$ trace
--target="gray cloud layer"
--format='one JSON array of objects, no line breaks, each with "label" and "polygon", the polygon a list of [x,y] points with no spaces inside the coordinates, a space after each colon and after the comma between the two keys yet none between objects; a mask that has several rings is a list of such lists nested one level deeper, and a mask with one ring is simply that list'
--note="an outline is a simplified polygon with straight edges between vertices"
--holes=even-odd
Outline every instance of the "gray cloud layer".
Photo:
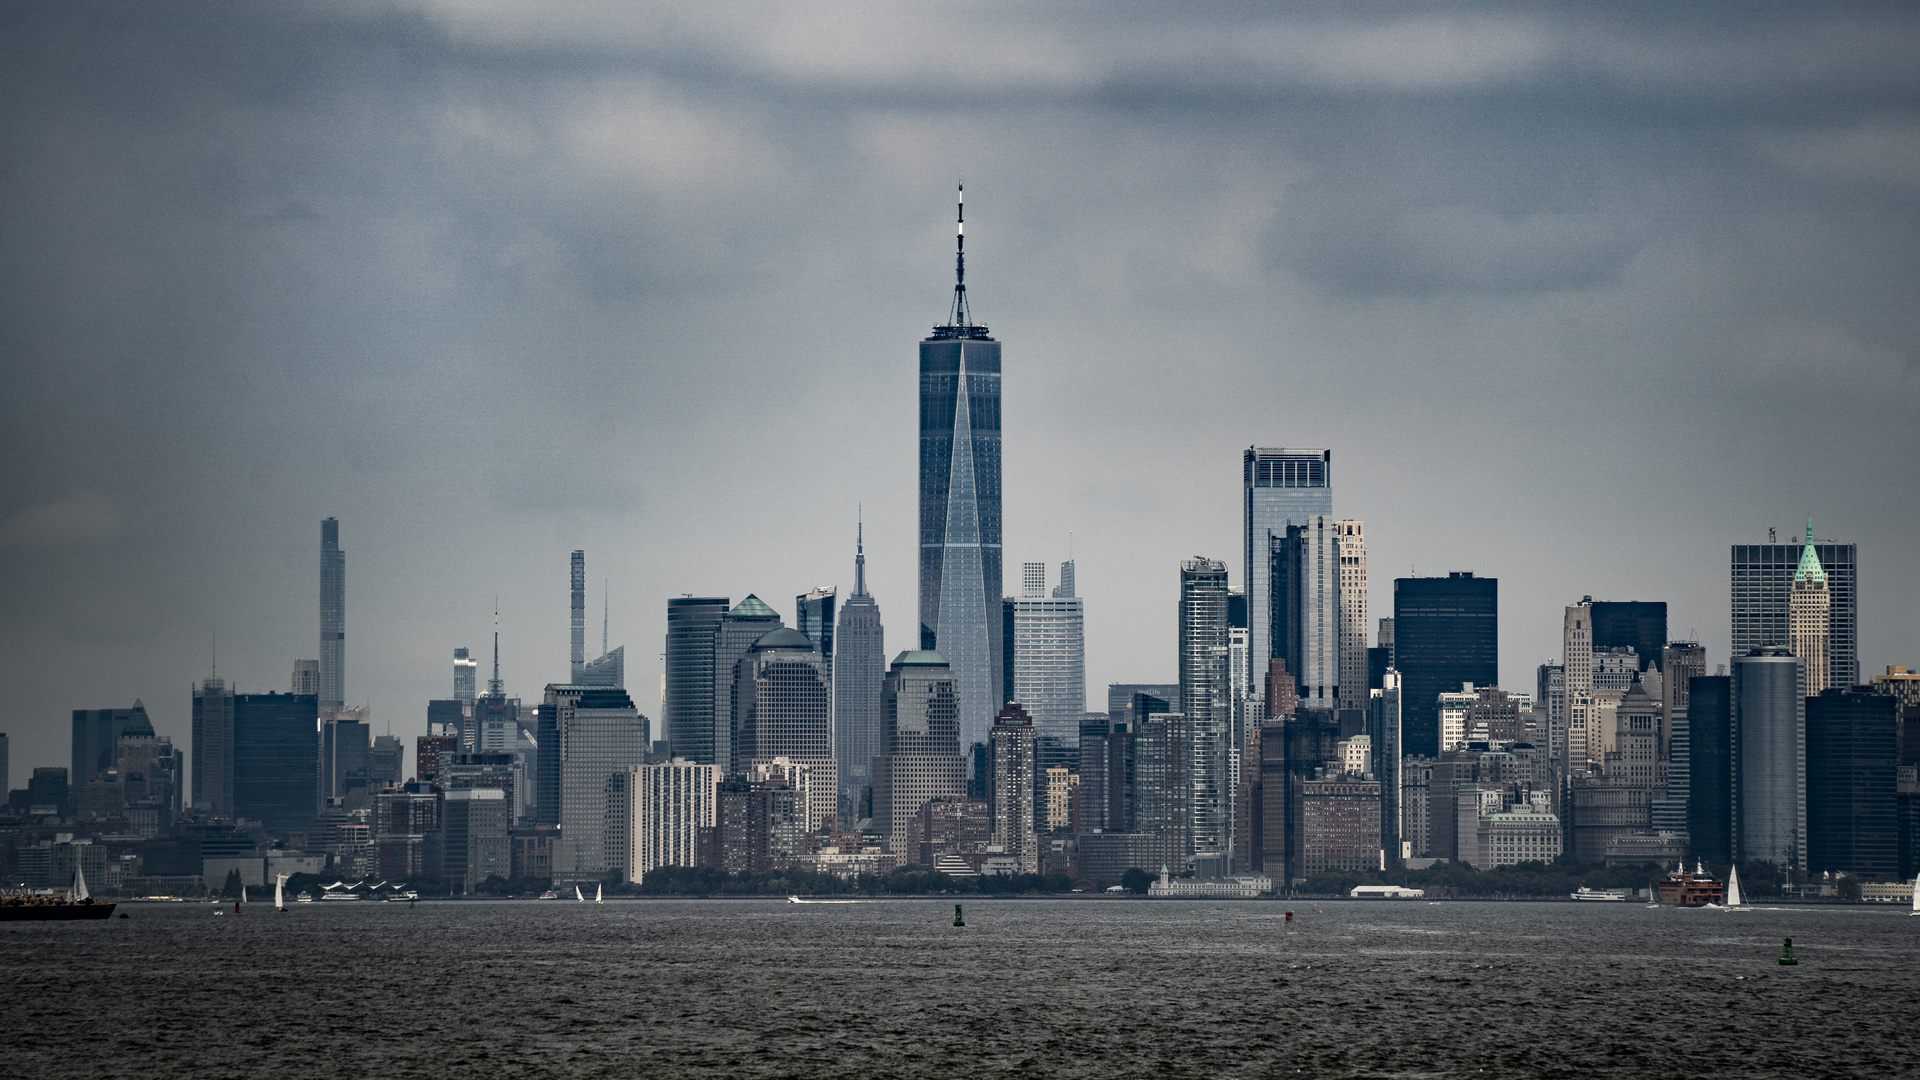
[{"label": "gray cloud layer", "polygon": [[913,619],[914,342],[946,309],[952,181],[969,183],[975,310],[1008,344],[1008,559],[1060,559],[1071,535],[1090,609],[1090,682],[1171,678],[1176,560],[1199,552],[1228,557],[1237,579],[1237,452],[1248,443],[1334,446],[1338,510],[1368,522],[1378,616],[1398,574],[1468,568],[1503,579],[1503,680],[1523,686],[1556,647],[1557,606],[1582,594],[1669,599],[1675,629],[1726,646],[1725,545],[1799,523],[1863,544],[1862,657],[1869,665],[1920,660],[1915,550],[1917,194],[1920,190],[1920,23],[1904,5],[1739,8],[1273,5],[556,5],[12,5],[0,20],[0,531],[0,637],[17,767],[66,761],[66,711],[144,698],[176,738],[218,625],[221,673],[266,690],[315,649],[317,519],[339,515],[349,556],[349,690],[398,731],[417,731],[455,645],[484,646],[498,593],[508,685],[526,695],[564,671],[566,551],[580,545],[609,586],[637,697],[651,707],[665,595],[758,592],[788,614],[795,592],[848,578],[854,505],[865,503],[873,584],[899,646]]}]

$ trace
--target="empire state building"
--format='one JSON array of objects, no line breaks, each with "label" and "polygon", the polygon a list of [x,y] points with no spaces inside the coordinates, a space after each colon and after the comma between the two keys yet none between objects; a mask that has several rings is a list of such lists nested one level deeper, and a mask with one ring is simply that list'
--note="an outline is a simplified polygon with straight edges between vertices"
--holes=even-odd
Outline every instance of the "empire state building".
[{"label": "empire state building", "polygon": [[985,743],[993,718],[1001,706],[1003,635],[1000,600],[1002,593],[1001,393],[1000,344],[971,320],[964,277],[964,191],[957,215],[956,282],[949,319],[920,344],[920,539],[919,612],[922,648],[938,650],[950,664],[958,692],[959,739],[963,754],[972,743]]}]

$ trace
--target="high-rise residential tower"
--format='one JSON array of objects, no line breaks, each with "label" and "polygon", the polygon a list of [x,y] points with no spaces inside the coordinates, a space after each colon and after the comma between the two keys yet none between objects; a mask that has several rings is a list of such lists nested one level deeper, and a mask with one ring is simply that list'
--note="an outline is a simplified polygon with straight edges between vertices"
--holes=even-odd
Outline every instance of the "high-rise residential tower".
[{"label": "high-rise residential tower", "polygon": [[585,559],[583,550],[576,550],[571,553],[570,568],[570,683],[579,684],[585,660]]},{"label": "high-rise residential tower", "polygon": [[1190,788],[1186,802],[1191,852],[1226,857],[1232,850],[1234,779],[1229,773],[1232,706],[1229,661],[1228,578],[1225,562],[1198,556],[1181,564],[1178,635],[1181,712],[1186,720],[1186,748],[1191,757],[1185,770]]},{"label": "high-rise residential tower", "polygon": [[1463,684],[1498,685],[1498,602],[1497,579],[1477,577],[1470,572],[1453,572],[1447,577],[1395,579],[1395,665],[1402,678],[1403,754],[1436,757],[1440,754],[1439,693],[1459,690]]},{"label": "high-rise residential tower", "polygon": [[320,685],[318,703],[321,707],[344,705],[345,681],[345,555],[339,544],[339,525],[335,518],[326,518],[321,524],[320,581]]},{"label": "high-rise residential tower", "polygon": [[1331,450],[1248,447],[1243,456],[1243,480],[1244,586],[1248,601],[1250,683],[1257,689],[1264,679],[1270,658],[1285,655],[1276,651],[1272,638],[1274,613],[1273,552],[1291,525],[1306,525],[1311,515],[1332,516]]},{"label": "high-rise residential tower", "polygon": [[1020,873],[1037,873],[1039,869],[1039,844],[1036,827],[1035,725],[1019,703],[1009,703],[999,712],[990,731],[992,778],[990,789],[990,809],[992,824],[992,842],[1017,861]]},{"label": "high-rise residential tower", "polygon": [[840,607],[833,639],[840,663],[833,681],[834,705],[834,750],[840,778],[840,817],[844,828],[852,828],[859,819],[860,790],[871,782],[872,759],[880,752],[882,686],[886,673],[883,627],[879,607],[866,588],[863,527],[857,529],[854,591]]},{"label": "high-rise residential tower", "polygon": [[[1806,663],[1806,695],[1813,698],[1829,687],[1831,668],[1829,652],[1831,601],[1827,578],[1814,544],[1808,543],[1804,547],[1790,586],[1788,644],[1791,651]],[[1807,525],[1807,536],[1813,535],[1810,516]]]},{"label": "high-rise residential tower", "polygon": [[1367,646],[1369,620],[1367,562],[1363,521],[1343,520],[1334,523],[1338,541],[1340,637],[1339,646],[1339,707],[1343,709],[1366,709],[1369,704],[1369,688]]},{"label": "high-rise residential tower", "polygon": [[699,764],[716,764],[724,771],[728,763],[714,757],[714,719],[717,676],[715,652],[720,621],[729,609],[729,598],[684,596],[668,599],[663,682],[663,737],[670,742],[672,754]]},{"label": "high-rise residential tower", "polygon": [[1828,601],[1827,680],[1830,686],[1849,687],[1860,682],[1857,624],[1857,545],[1837,543],[1764,544],[1731,546],[1731,653],[1735,659],[1746,656],[1755,646],[1790,645],[1791,596],[1793,580],[1805,558],[1805,548],[1811,545],[1826,580]]},{"label": "high-rise residential tower", "polygon": [[1062,563],[1062,584],[1048,595],[1045,563],[1024,563],[1022,595],[1003,599],[1004,678],[1002,696],[1005,701],[1018,702],[1032,721],[1046,766],[1063,763],[1070,748],[1077,746],[1078,726],[1086,711],[1085,684],[1084,615],[1081,599],[1072,594],[1072,562]]},{"label": "high-rise residential tower", "polygon": [[972,323],[964,278],[964,204],[957,234],[956,282],[949,320],[919,344],[920,396],[919,502],[920,538],[919,606],[921,649],[936,649],[949,661],[958,691],[960,736],[963,746],[983,742],[1001,703],[1003,627],[995,609],[1002,594],[1001,344],[988,335],[988,327]]}]

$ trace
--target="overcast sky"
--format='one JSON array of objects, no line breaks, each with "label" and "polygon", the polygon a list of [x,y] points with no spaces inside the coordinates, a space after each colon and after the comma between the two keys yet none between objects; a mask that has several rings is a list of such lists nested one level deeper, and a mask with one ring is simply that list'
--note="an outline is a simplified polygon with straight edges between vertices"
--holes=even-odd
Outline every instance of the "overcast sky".
[{"label": "overcast sky", "polygon": [[666,597],[757,593],[790,620],[796,592],[851,581],[856,507],[864,503],[870,576],[895,652],[914,643],[916,343],[948,309],[954,182],[967,183],[973,312],[1005,345],[1006,565],[1076,556],[1087,611],[1089,705],[1114,681],[1172,681],[1179,560],[1222,557],[1240,581],[1240,452],[1250,444],[1333,448],[1336,513],[1367,522],[1374,617],[1390,613],[1393,576],[1465,570],[1500,578],[1502,682],[1531,691],[1535,664],[1557,656],[1560,607],[1581,597],[1668,600],[1675,636],[1696,632],[1717,664],[1728,650],[1728,544],[1815,532],[1860,544],[1862,672],[1920,661],[1920,228],[1920,15],[1909,5],[1327,5],[446,3],[7,4],[0,16],[0,659],[15,787],[35,765],[69,763],[69,710],[146,703],[160,732],[190,742],[190,687],[213,663],[244,691],[286,690],[294,659],[317,656],[319,520],[338,516],[348,564],[347,695],[399,735],[423,732],[426,699],[450,695],[452,649],[487,650],[498,596],[503,677],[526,698],[567,674],[567,554],[583,547],[641,710],[656,718]]}]

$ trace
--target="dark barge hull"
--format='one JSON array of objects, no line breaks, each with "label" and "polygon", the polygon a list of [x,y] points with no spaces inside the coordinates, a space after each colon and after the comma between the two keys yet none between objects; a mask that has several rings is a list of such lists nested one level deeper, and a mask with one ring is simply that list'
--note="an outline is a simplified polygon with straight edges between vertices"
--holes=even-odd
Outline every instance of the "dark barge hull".
[{"label": "dark barge hull", "polygon": [[4,905],[0,905],[0,921],[60,921],[110,919],[116,905],[112,903],[84,904]]}]

